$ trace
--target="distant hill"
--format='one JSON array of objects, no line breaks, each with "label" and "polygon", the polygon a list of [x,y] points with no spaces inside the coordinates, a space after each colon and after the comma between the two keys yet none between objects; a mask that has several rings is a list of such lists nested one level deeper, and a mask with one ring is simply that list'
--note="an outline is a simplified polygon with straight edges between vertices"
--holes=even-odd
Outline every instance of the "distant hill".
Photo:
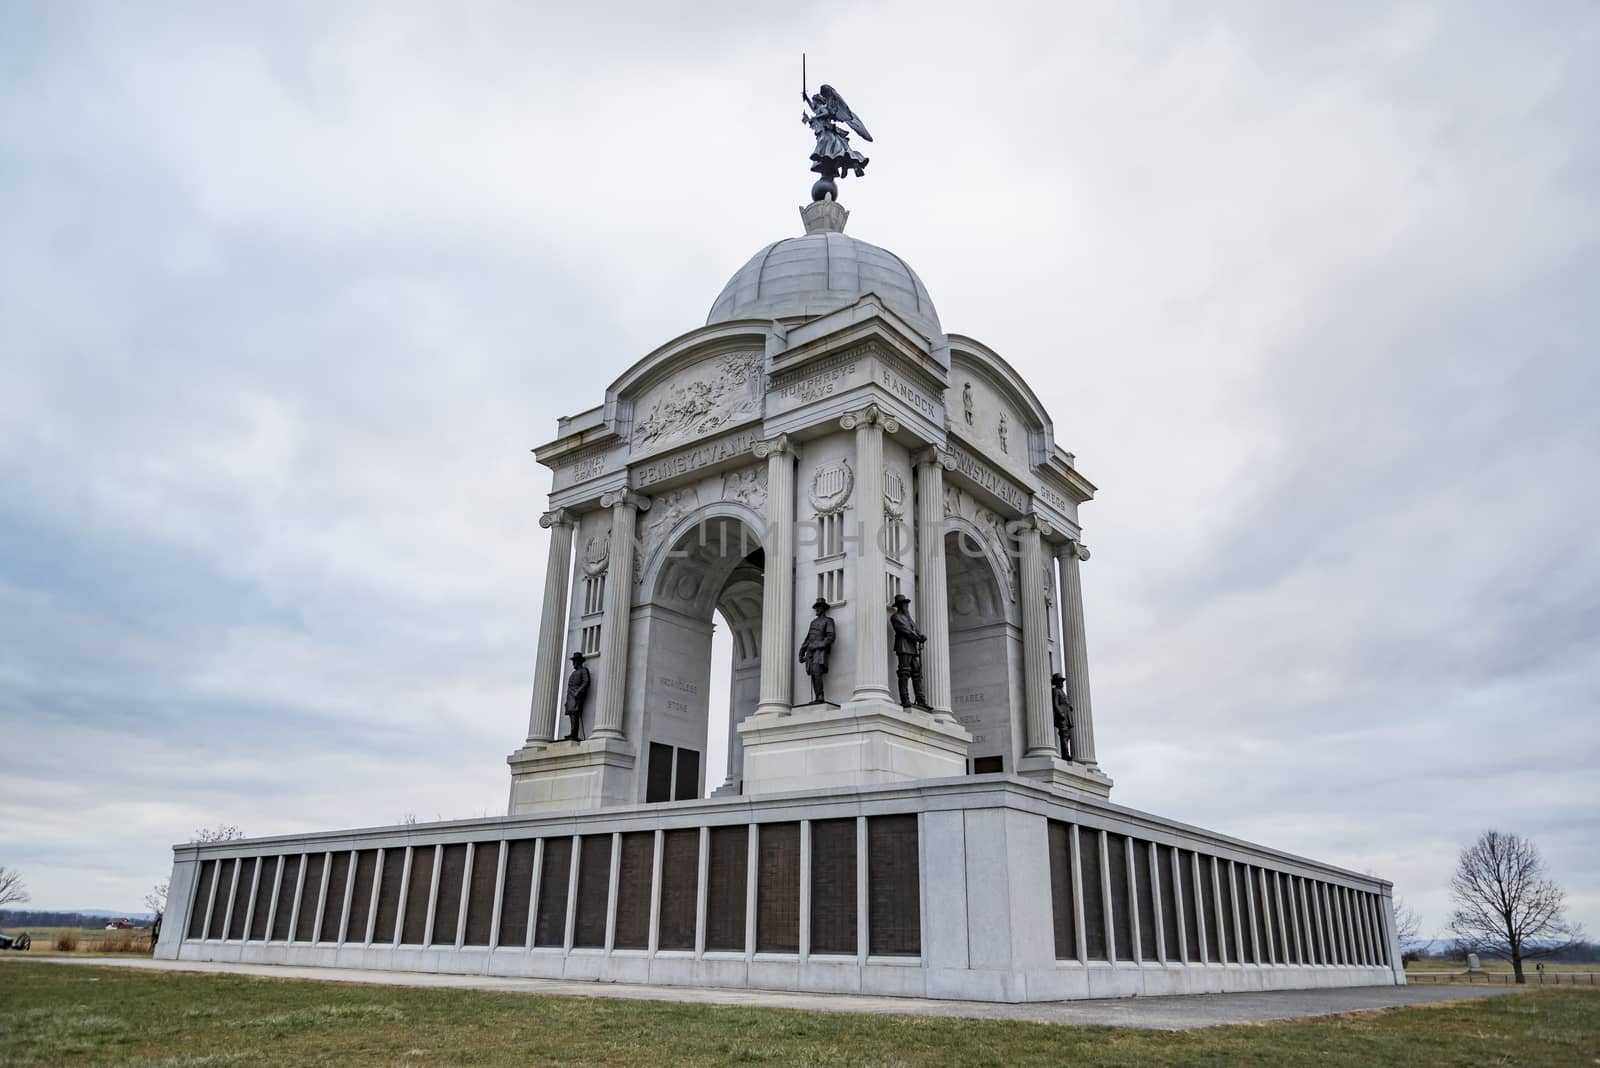
[{"label": "distant hill", "polygon": [[102,927],[108,920],[121,919],[130,921],[137,925],[146,925],[153,921],[153,914],[146,912],[131,913],[97,909],[64,911],[48,910],[0,909],[0,926],[13,928],[22,927]]}]

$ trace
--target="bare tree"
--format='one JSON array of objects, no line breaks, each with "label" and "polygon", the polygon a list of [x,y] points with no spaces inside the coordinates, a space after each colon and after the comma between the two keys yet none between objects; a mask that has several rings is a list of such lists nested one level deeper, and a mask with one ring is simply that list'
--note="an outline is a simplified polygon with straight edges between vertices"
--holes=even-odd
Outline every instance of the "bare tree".
[{"label": "bare tree", "polygon": [[169,881],[164,881],[155,885],[150,892],[145,896],[144,901],[146,908],[154,914],[154,918],[158,922],[162,919],[166,910],[166,904],[169,887]]},{"label": "bare tree", "polygon": [[203,844],[216,843],[242,839],[246,836],[241,829],[234,825],[219,824],[218,827],[197,829],[191,839],[192,842]]},{"label": "bare tree", "polygon": [[1396,895],[1393,899],[1393,906],[1396,940],[1404,954],[1408,949],[1420,940],[1421,924],[1421,917],[1405,900]]},{"label": "bare tree", "polygon": [[1511,961],[1517,984],[1524,984],[1523,960],[1558,952],[1583,938],[1582,930],[1566,918],[1564,890],[1546,876],[1544,864],[1535,844],[1527,838],[1490,829],[1482,833],[1474,843],[1462,850],[1450,887],[1454,908],[1449,925],[1466,950]]},{"label": "bare tree", "polygon": [[0,866],[0,906],[25,903],[31,899],[30,895],[23,883],[21,873],[13,869]]}]

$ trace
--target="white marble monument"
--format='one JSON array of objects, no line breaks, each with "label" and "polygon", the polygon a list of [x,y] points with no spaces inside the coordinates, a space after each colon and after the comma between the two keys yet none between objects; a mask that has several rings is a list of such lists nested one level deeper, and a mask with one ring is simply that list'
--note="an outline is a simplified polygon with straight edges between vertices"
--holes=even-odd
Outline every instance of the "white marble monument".
[{"label": "white marble monument", "polygon": [[[158,957],[1009,1001],[1404,983],[1388,882],[1113,804],[1095,749],[1079,565],[1088,560],[1078,509],[1094,495],[1034,393],[997,352],[944,329],[926,287],[899,256],[845,234],[846,210],[827,198],[801,209],[804,232],[761,248],[722,290],[704,324],[638,360],[536,453],[554,475],[547,514],[548,559],[527,738],[510,756],[510,811],[502,817],[177,846]],[[726,764],[708,768],[713,613],[734,631]],[[821,606],[827,669],[819,702],[799,650]],[[1071,759],[1063,759],[1051,676],[1061,673]],[[586,692],[569,681],[576,653],[588,674]],[[890,624],[898,597],[911,614]]]}]

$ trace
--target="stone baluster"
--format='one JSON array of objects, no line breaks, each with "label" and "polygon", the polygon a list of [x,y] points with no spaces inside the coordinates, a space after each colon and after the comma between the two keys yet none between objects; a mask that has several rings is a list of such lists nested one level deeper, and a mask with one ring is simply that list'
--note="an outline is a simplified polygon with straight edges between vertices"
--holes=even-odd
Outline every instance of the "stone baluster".
[{"label": "stone baluster", "polygon": [[918,622],[929,639],[924,647],[923,662],[929,703],[935,714],[944,717],[951,715],[952,702],[949,616],[946,563],[944,552],[944,471],[954,467],[954,457],[942,450],[928,449],[916,456],[916,515],[918,607]]},{"label": "stone baluster", "polygon": [[1061,638],[1066,690],[1072,709],[1071,721],[1074,760],[1090,766],[1096,765],[1080,573],[1078,564],[1091,558],[1088,548],[1078,542],[1068,541],[1056,550],[1061,576],[1061,595],[1058,599],[1061,623]]},{"label": "stone baluster", "polygon": [[650,507],[650,499],[625,488],[603,494],[601,504],[611,510],[612,520],[609,540],[608,567],[602,628],[598,688],[591,738],[599,739],[618,739],[622,738],[626,695],[626,681],[633,581],[632,577],[637,513]]},{"label": "stone baluster", "polygon": [[895,700],[889,685],[886,568],[884,537],[883,434],[898,432],[899,423],[875,404],[844,415],[839,423],[844,430],[854,430],[858,470],[853,507],[857,518],[855,571],[856,673],[853,700]]},{"label": "stone baluster", "polygon": [[767,530],[765,538],[762,615],[759,714],[788,712],[793,702],[794,643],[795,473],[796,451],[786,434],[755,444],[755,456],[768,459]]},{"label": "stone baluster", "polygon": [[550,538],[532,698],[527,746],[541,746],[555,738],[558,702],[562,673],[562,658],[567,622],[567,600],[571,582],[571,561],[576,518],[565,510],[557,509],[542,515],[539,521],[540,526],[550,530]]},{"label": "stone baluster", "polygon": [[1059,752],[1053,724],[1053,713],[1050,692],[1049,623],[1046,593],[1042,580],[1044,573],[1042,537],[1050,528],[1036,516],[1020,528],[1021,556],[1019,574],[1022,608],[1023,661],[1027,756],[1053,756]]}]

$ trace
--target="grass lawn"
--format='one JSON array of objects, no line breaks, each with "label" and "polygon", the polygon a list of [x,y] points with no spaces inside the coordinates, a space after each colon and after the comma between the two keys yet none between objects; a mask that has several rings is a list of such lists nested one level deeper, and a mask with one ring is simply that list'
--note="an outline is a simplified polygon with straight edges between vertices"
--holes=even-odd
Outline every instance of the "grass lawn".
[{"label": "grass lawn", "polygon": [[1600,993],[1553,988],[1516,995],[1277,1024],[1231,1026],[1179,1033],[921,1017],[862,1015],[434,989],[413,989],[246,977],[134,971],[15,960],[0,963],[0,1065],[73,1064],[247,1065],[288,1063],[525,1065],[530,1064],[710,1065],[767,1063],[783,1066],[1072,1064],[1111,1066],[1316,1066],[1461,1065],[1594,1066],[1600,1059]]}]

